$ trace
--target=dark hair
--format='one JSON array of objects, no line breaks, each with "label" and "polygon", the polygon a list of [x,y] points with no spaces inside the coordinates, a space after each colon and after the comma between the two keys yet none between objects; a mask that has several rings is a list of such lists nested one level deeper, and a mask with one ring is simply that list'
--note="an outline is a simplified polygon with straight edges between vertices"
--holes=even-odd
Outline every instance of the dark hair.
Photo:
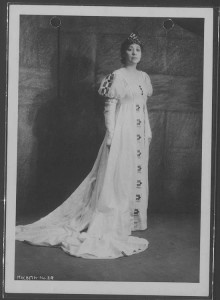
[{"label": "dark hair", "polygon": [[141,48],[141,52],[143,49],[143,45],[142,43],[138,43],[127,39],[121,44],[120,52],[121,56],[121,63],[124,64],[126,63],[126,59],[125,54],[126,56],[126,51],[129,47],[130,45],[135,44],[139,45]]}]

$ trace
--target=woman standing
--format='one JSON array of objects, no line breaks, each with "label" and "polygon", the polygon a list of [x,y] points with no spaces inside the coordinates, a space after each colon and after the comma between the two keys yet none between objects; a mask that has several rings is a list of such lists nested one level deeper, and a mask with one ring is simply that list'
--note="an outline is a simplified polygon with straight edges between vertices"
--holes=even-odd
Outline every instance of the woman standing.
[{"label": "woman standing", "polygon": [[147,97],[152,94],[152,87],[149,76],[144,72],[137,70],[137,65],[140,61],[143,46],[136,34],[132,33],[121,45],[121,59],[124,66],[104,78],[99,89],[99,94],[105,98],[105,113],[106,134],[91,172],[67,200],[47,216],[32,224],[16,227],[16,240],[27,241],[33,245],[53,246],[58,245],[66,252],[75,256],[87,258],[114,258],[131,255],[145,250],[148,246],[148,240],[131,236],[132,231],[147,229],[148,181],[148,168],[149,146],[151,138],[151,132],[146,103]]}]

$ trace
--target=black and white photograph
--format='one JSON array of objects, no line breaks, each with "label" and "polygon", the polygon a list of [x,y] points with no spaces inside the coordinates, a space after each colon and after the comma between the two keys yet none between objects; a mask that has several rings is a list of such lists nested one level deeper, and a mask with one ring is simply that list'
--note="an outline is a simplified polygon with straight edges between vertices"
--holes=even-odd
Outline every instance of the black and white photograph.
[{"label": "black and white photograph", "polygon": [[6,244],[6,293],[96,294],[187,296],[210,296],[212,222],[211,217],[211,178],[212,166],[211,161],[213,101],[212,91],[213,53],[213,10],[209,8],[187,8],[37,5],[25,5],[9,4],[8,63],[8,106]]}]

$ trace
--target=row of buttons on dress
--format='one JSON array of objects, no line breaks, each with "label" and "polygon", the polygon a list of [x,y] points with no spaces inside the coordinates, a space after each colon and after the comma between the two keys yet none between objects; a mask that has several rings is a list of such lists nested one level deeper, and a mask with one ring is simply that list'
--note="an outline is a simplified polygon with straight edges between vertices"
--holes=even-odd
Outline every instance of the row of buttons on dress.
[{"label": "row of buttons on dress", "polygon": [[[136,121],[137,131],[136,137],[137,141],[137,160],[138,158],[137,165],[137,172],[136,191],[136,197],[135,202],[136,200],[136,206],[134,210],[134,229],[139,229],[140,219],[140,213],[138,208],[138,204],[139,204],[142,198],[141,194],[142,182],[142,153],[141,149],[142,135],[142,131],[141,110],[141,106],[138,104],[136,104],[136,109],[137,117]],[[141,88],[141,86],[139,86],[141,90],[142,94],[143,92],[143,90]]]}]

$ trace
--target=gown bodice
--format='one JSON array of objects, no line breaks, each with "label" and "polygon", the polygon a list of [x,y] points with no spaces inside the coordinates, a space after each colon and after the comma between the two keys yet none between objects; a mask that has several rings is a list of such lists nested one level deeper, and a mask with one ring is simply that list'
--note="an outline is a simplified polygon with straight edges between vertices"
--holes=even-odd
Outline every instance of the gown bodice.
[{"label": "gown bodice", "polygon": [[151,96],[152,92],[152,87],[149,76],[145,72],[141,71],[137,71],[137,76],[135,80],[128,76],[128,72],[125,68],[121,68],[106,76],[103,80],[99,89],[99,93],[107,98],[114,98],[118,100],[120,104],[128,103],[137,103],[137,102],[145,104],[148,96]]}]

